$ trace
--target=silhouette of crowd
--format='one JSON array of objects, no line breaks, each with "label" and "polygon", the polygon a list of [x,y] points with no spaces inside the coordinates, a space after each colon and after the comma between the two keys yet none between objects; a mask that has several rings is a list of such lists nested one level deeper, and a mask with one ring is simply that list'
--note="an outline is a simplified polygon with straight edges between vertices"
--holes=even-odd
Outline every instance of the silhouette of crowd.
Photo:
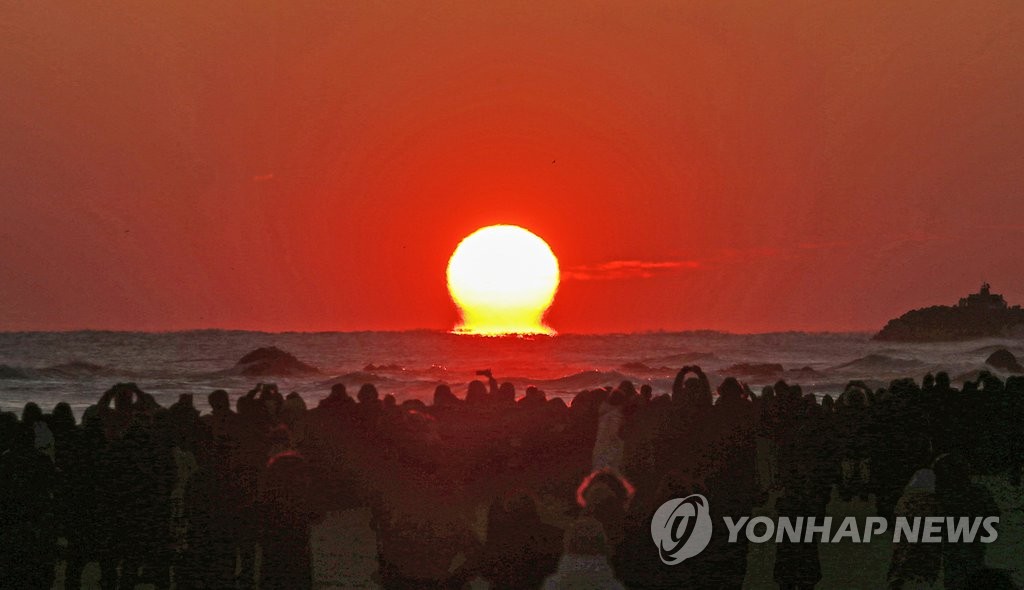
[{"label": "silhouette of crowd", "polygon": [[[260,384],[234,402],[223,389],[208,394],[209,411],[201,413],[187,394],[165,409],[133,383],[115,385],[76,421],[68,405],[60,402],[49,415],[30,402],[20,416],[0,412],[0,582],[4,588],[50,588],[62,561],[66,588],[79,588],[86,563],[99,563],[103,589],[128,588],[147,581],[159,588],[251,588],[299,590],[312,587],[311,529],[329,512],[366,507],[377,539],[377,583],[387,589],[458,589],[474,578],[486,580],[491,588],[741,588],[746,575],[748,546],[742,534],[734,544],[718,526],[705,552],[676,566],[663,565],[651,540],[650,523],[656,508],[669,499],[700,492],[709,499],[712,518],[748,516],[772,497],[778,515],[823,516],[831,498],[873,500],[880,516],[998,516],[991,494],[972,478],[980,474],[1005,476],[1019,487],[1024,453],[1024,377],[1003,381],[986,373],[956,389],[946,374],[894,381],[884,389],[852,381],[840,396],[818,398],[783,380],[756,393],[732,377],[714,389],[700,367],[683,367],[667,394],[629,383],[581,392],[568,404],[531,386],[522,393],[483,370],[460,399],[446,384],[437,386],[430,404],[380,395],[374,385],[362,385],[354,399],[340,383],[313,409],[296,393],[282,394],[275,385]],[[897,544],[889,570],[889,588],[972,588],[983,578],[990,589],[1010,582],[999,572],[986,569],[984,544]],[[777,546],[773,577],[782,590],[812,588],[822,579],[817,543],[786,543]]]}]

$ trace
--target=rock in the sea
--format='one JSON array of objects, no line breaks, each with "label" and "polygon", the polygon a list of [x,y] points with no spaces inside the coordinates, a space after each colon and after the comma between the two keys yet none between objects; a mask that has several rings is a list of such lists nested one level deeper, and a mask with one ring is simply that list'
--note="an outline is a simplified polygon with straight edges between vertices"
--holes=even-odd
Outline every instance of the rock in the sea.
[{"label": "rock in the sea", "polygon": [[1024,369],[1015,356],[1009,351],[1005,349],[1001,349],[992,353],[986,360],[986,364],[995,368],[1015,373],[1024,372]]},{"label": "rock in the sea", "polygon": [[30,377],[27,372],[19,368],[6,365],[0,365],[0,380],[22,380],[29,379]]},{"label": "rock in the sea", "polygon": [[294,355],[278,348],[271,346],[256,349],[242,357],[235,365],[235,372],[245,376],[259,377],[264,376],[291,376],[312,375],[321,373],[318,369],[297,359]]}]

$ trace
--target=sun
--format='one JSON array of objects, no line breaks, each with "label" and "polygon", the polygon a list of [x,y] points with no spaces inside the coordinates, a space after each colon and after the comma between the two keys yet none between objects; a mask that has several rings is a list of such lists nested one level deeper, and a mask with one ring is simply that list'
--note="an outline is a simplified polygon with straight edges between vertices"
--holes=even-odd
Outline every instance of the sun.
[{"label": "sun", "polygon": [[485,335],[521,334],[554,334],[553,330],[543,323],[544,314],[552,303],[559,284],[560,277],[558,261],[548,244],[532,232],[516,225],[491,225],[477,230],[461,241],[450,258],[447,269],[447,280],[449,291],[462,316],[462,323],[456,327],[455,332]]}]

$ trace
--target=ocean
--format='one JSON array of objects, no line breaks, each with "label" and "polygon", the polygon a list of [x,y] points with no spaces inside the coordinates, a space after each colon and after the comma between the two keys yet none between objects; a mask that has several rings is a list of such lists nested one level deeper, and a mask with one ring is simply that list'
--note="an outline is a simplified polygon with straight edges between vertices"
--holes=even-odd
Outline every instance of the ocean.
[{"label": "ocean", "polygon": [[[400,400],[417,397],[429,401],[436,384],[447,382],[460,397],[477,369],[492,369],[499,381],[512,381],[520,392],[532,383],[551,395],[568,398],[583,389],[616,384],[627,379],[637,384],[650,383],[656,393],[669,392],[676,370],[685,365],[700,365],[715,383],[732,374],[757,389],[782,378],[820,396],[839,393],[850,379],[862,379],[877,386],[899,377],[921,377],[929,371],[946,370],[955,381],[975,377],[990,353],[1004,347],[1019,357],[1024,356],[1024,341],[999,339],[929,344],[876,342],[867,333],[781,333],[745,335],[703,331],[596,335],[563,334],[551,337],[478,337],[431,331],[386,332],[276,333],[207,330],[166,333],[105,332],[101,331],[0,333],[0,410],[19,411],[27,401],[35,401],[47,412],[59,401],[67,401],[78,415],[116,381],[133,381],[166,406],[183,393],[195,393],[197,406],[206,411],[205,394],[222,387],[235,397],[248,391],[259,379],[232,374],[231,369],[242,356],[258,347],[277,346],[319,369],[320,374],[306,377],[280,376],[273,379],[283,392],[299,391],[310,407],[327,394],[332,384],[342,382],[352,390],[364,383],[375,383],[382,395],[392,393]],[[758,365],[779,364],[783,370]]]}]

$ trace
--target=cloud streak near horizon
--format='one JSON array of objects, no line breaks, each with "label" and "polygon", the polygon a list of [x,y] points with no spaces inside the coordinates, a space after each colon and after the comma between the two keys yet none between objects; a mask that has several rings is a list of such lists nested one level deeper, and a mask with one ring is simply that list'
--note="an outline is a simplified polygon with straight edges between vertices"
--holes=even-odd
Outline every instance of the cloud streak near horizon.
[{"label": "cloud streak near horizon", "polygon": [[725,248],[714,256],[700,260],[671,260],[667,261],[627,260],[616,260],[599,263],[572,266],[562,270],[561,280],[590,281],[601,281],[631,279],[646,279],[667,274],[716,266],[723,264],[733,264],[739,261],[754,261],[768,258],[791,257],[810,251],[830,250],[850,246],[853,242],[851,241],[806,242],[793,246],[781,248],[772,246],[738,249]]},{"label": "cloud streak near horizon", "polygon": [[649,278],[659,274],[700,268],[701,264],[695,260],[674,261],[615,260],[597,264],[573,266],[563,271],[561,276],[563,280],[576,280],[583,281]]}]

